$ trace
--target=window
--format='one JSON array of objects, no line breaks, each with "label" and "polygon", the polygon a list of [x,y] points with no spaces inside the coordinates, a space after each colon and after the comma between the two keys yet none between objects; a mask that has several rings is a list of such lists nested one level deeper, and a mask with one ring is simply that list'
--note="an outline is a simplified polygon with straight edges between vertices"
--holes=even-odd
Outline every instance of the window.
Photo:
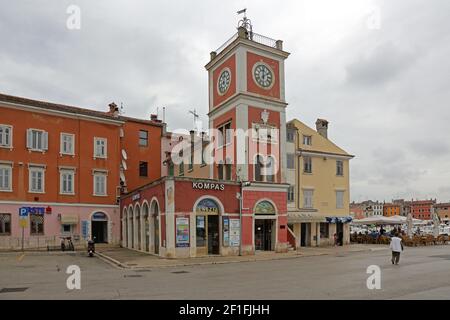
[{"label": "window", "polygon": [[107,158],[107,139],[103,138],[94,138],[94,158]]},{"label": "window", "polygon": [[229,164],[225,164],[225,179],[229,181],[231,180],[232,165],[228,163]]},{"label": "window", "polygon": [[30,234],[33,235],[43,235],[44,233],[44,215],[42,214],[30,213]]},{"label": "window", "polygon": [[0,213],[0,235],[10,235],[11,233],[11,214],[4,213]]},{"label": "window", "polygon": [[294,142],[295,135],[295,131],[291,129],[288,129],[287,132],[287,142]]},{"label": "window", "polygon": [[75,174],[74,170],[70,169],[62,169],[60,172],[60,193],[63,194],[74,194],[74,174]]},{"label": "window", "polygon": [[74,136],[73,134],[61,133],[61,139],[60,152],[61,154],[74,155]]},{"label": "window", "polygon": [[11,148],[12,146],[12,126],[4,125],[0,125],[0,147],[4,147]]},{"label": "window", "polygon": [[202,215],[203,216],[198,215],[200,216],[196,216],[196,246],[199,247],[205,247],[206,245],[206,229],[205,224],[206,226],[205,219],[206,221],[206,216]]},{"label": "window", "polygon": [[140,177],[147,177],[148,175],[148,162],[140,161],[139,166],[139,173]]},{"label": "window", "polygon": [[184,162],[181,162],[179,165],[179,176],[185,175],[184,174]]},{"label": "window", "polygon": [[313,208],[313,190],[303,190],[304,201],[303,202],[303,208]]},{"label": "window", "polygon": [[12,191],[12,165],[8,165],[0,164],[0,191]]},{"label": "window", "polygon": [[344,171],[343,165],[343,161],[341,160],[337,160],[336,163],[336,175],[341,176],[345,175],[344,174],[343,169]]},{"label": "window", "polygon": [[336,191],[336,208],[340,209],[344,207],[344,191]]},{"label": "window", "polygon": [[36,151],[44,151],[48,150],[48,133],[42,130],[34,129],[27,129],[27,147],[29,150]]},{"label": "window", "polygon": [[221,160],[218,164],[218,178],[219,180],[223,180],[224,177],[223,172],[223,168],[224,166]]},{"label": "window", "polygon": [[169,164],[168,175],[170,176],[174,176],[174,164],[172,163]]},{"label": "window", "polygon": [[327,223],[320,223],[320,237],[323,238],[329,238],[329,224]]},{"label": "window", "polygon": [[95,172],[94,175],[94,195],[97,196],[106,196],[107,194],[107,176],[105,172]]},{"label": "window", "polygon": [[312,158],[308,156],[304,156],[304,161],[303,159],[304,165],[304,173],[312,173]]},{"label": "window", "polygon": [[294,193],[295,187],[291,185],[290,187],[289,185],[288,194],[288,202],[292,203],[293,201],[294,203]]},{"label": "window", "polygon": [[219,127],[218,128],[218,147],[221,147],[230,143],[231,143],[231,122],[228,123],[223,125]]},{"label": "window", "polygon": [[312,136],[303,135],[303,144],[306,145],[312,145]]},{"label": "window", "polygon": [[45,168],[43,167],[29,167],[29,192],[32,193],[44,193],[45,187]]},{"label": "window", "polygon": [[139,133],[139,146],[148,146],[148,131],[144,130],[140,130]]},{"label": "window", "polygon": [[61,227],[61,233],[66,234],[71,234],[72,232],[72,225],[68,224],[62,224]]},{"label": "window", "polygon": [[295,154],[289,153],[287,155],[287,168],[290,169],[295,169]]},{"label": "window", "polygon": [[267,156],[267,160],[263,160],[265,159],[260,155],[259,154],[256,158],[255,169],[255,181],[268,182],[274,182],[276,169],[275,166],[275,160],[273,156]]}]

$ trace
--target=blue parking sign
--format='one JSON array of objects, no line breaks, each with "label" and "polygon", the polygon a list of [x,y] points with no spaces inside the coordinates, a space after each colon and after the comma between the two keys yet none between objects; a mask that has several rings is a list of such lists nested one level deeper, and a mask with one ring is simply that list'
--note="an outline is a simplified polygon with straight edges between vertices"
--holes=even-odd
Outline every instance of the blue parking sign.
[{"label": "blue parking sign", "polygon": [[19,208],[19,216],[22,217],[28,217],[28,213],[29,211],[27,207],[23,207]]}]

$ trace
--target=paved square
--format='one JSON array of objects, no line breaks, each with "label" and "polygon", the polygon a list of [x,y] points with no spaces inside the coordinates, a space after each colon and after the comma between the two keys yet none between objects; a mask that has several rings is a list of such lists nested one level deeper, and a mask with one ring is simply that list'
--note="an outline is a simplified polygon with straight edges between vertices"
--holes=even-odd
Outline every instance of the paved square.
[{"label": "paved square", "polygon": [[[450,299],[450,246],[430,246],[428,247],[406,248],[397,267],[390,263],[390,251],[386,249],[362,252],[342,251],[337,250],[326,255],[297,257],[297,258],[264,261],[142,269],[120,269],[98,258],[89,258],[84,252],[70,253],[25,253],[0,253],[0,299],[253,299]],[[69,290],[66,286],[66,268],[70,265],[78,265],[81,269],[81,290]],[[369,276],[366,272],[368,265],[378,265],[381,269],[381,290],[367,290],[366,281]]]}]

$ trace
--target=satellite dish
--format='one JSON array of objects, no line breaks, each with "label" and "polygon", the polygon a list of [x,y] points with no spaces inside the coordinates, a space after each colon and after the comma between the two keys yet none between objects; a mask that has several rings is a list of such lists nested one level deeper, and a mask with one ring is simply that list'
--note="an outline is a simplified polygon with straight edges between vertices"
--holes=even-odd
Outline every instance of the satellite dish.
[{"label": "satellite dish", "polygon": [[125,150],[123,148],[122,151],[122,156],[124,160],[127,160],[127,154]]},{"label": "satellite dish", "polygon": [[127,170],[127,165],[125,161],[126,160],[122,160],[122,166],[124,170]]},{"label": "satellite dish", "polygon": [[126,181],[125,176],[123,172],[120,172],[120,178],[125,184]]}]

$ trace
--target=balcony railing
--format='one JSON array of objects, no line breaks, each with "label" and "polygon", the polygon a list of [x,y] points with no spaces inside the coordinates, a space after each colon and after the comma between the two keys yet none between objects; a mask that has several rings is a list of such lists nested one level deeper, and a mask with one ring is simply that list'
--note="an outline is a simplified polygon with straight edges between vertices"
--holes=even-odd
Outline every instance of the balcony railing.
[{"label": "balcony railing", "polygon": [[[281,50],[281,41],[278,41],[274,39],[252,32],[247,32],[245,38],[254,42],[268,46],[273,48],[277,48]],[[237,32],[229,39],[216,50],[215,51],[216,54],[219,54],[221,52],[229,45],[239,37],[239,33]]]}]

